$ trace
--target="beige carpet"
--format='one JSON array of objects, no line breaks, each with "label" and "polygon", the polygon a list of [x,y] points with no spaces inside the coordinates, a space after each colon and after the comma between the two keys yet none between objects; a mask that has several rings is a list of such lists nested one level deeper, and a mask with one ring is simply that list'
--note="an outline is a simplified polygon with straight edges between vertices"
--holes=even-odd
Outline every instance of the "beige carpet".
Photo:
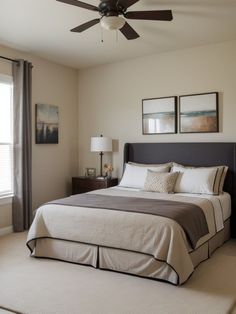
[{"label": "beige carpet", "polygon": [[187,283],[183,286],[177,287],[164,283],[111,272],[98,270],[88,267],[48,260],[31,258],[25,244],[26,233],[14,234],[0,238],[0,306],[20,312],[30,314],[164,314],[224,314],[232,313],[236,299],[236,241],[230,240],[223,247],[216,251],[212,258],[201,264]]}]

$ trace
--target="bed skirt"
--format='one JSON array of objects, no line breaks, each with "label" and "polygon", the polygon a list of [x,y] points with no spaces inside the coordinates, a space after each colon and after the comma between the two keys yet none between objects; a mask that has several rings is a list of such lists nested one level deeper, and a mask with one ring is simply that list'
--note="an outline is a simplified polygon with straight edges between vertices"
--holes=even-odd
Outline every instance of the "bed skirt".
[{"label": "bed skirt", "polygon": [[[179,286],[179,280],[177,272],[173,268],[164,261],[158,260],[149,255],[143,253],[114,248],[100,246],[76,242],[51,238],[39,238],[35,239],[36,245],[32,254],[31,255],[35,257],[53,259],[72,263],[92,266],[96,268],[110,270],[134,275],[142,277],[165,281]],[[224,229],[219,232],[206,242],[196,249],[189,253],[193,264],[195,268],[203,261],[209,258],[215,250],[230,238],[230,220],[228,219],[224,224]]]}]

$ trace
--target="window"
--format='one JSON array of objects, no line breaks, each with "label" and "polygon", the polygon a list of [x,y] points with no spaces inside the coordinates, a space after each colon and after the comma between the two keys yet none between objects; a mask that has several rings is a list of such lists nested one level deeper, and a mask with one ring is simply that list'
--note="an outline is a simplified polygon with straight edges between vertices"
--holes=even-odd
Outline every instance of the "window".
[{"label": "window", "polygon": [[13,123],[13,112],[12,108],[13,88],[13,84],[11,76],[0,75],[0,197],[4,196],[8,196],[13,194],[13,133],[12,129]]}]

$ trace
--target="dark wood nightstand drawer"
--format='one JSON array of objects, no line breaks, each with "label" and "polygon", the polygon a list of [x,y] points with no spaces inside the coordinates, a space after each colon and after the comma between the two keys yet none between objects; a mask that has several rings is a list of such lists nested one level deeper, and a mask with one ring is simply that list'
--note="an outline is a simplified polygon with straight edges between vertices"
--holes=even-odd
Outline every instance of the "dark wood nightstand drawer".
[{"label": "dark wood nightstand drawer", "polygon": [[109,188],[110,187],[118,185],[118,179],[116,178],[106,179],[102,179],[83,177],[73,177],[72,180],[72,194],[86,193],[87,192],[99,189]]}]

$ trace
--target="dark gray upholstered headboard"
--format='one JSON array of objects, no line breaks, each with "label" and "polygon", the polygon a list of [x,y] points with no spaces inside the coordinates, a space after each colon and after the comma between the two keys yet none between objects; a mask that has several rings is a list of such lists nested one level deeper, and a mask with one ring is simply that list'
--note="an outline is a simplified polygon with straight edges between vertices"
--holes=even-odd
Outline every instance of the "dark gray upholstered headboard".
[{"label": "dark gray upholstered headboard", "polygon": [[224,191],[230,193],[232,201],[232,207],[231,230],[232,235],[236,238],[236,216],[235,212],[236,200],[236,143],[221,143],[216,143],[126,143],[124,149],[124,163],[130,162],[145,163],[163,163],[173,161],[186,165],[199,166],[208,166],[227,165],[229,168],[225,182]]}]

